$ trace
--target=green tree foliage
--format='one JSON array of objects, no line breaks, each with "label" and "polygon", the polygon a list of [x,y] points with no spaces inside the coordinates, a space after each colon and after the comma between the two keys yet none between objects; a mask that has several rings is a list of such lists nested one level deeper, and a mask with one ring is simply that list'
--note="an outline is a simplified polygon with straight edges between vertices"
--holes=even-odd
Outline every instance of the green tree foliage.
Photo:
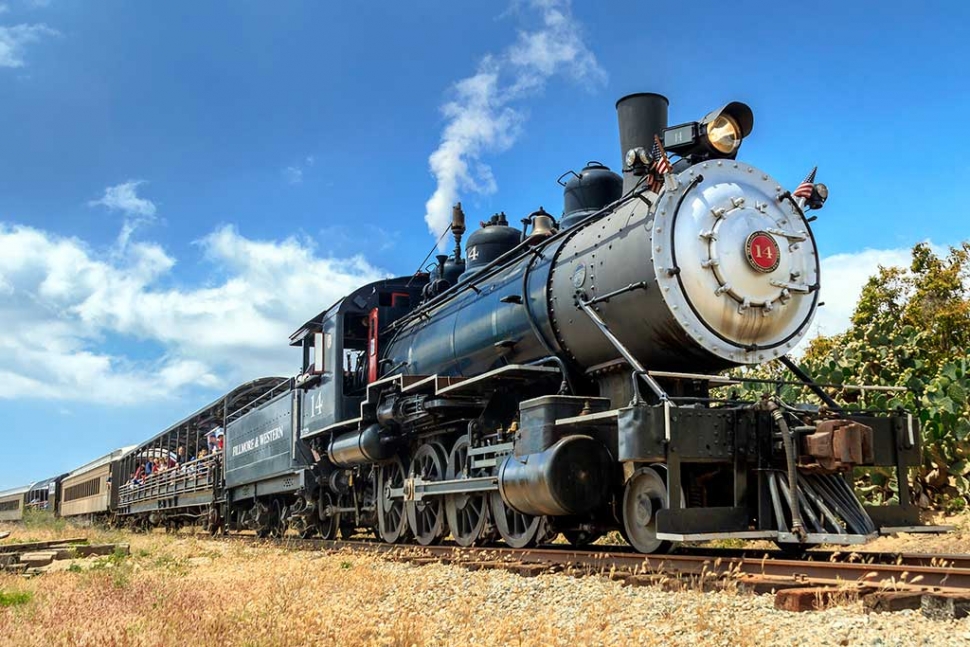
[{"label": "green tree foliage", "polygon": [[[905,393],[880,393],[835,389],[834,395],[853,406],[892,408],[899,406],[919,412],[925,462],[915,475],[914,486],[922,504],[943,504],[951,508],[964,507],[970,492],[968,461],[970,423],[970,242],[949,250],[944,257],[937,256],[926,243],[913,247],[911,268],[883,267],[865,285],[846,333],[812,340],[801,364],[822,383],[903,386],[910,390]],[[887,493],[895,487],[886,474],[872,474],[870,489]]]}]

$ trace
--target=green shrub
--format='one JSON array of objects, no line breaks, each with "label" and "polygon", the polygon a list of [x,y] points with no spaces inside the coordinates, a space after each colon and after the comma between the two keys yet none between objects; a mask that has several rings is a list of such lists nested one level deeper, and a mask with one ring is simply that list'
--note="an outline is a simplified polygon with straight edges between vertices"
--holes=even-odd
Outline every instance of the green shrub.
[{"label": "green shrub", "polygon": [[34,595],[30,592],[25,591],[15,592],[8,592],[0,590],[0,607],[9,607],[23,605],[29,603]]},{"label": "green shrub", "polygon": [[57,532],[63,532],[67,527],[67,522],[63,518],[55,517],[53,510],[42,510],[34,508],[29,508],[24,511],[23,522],[25,528],[36,530],[47,530]]}]

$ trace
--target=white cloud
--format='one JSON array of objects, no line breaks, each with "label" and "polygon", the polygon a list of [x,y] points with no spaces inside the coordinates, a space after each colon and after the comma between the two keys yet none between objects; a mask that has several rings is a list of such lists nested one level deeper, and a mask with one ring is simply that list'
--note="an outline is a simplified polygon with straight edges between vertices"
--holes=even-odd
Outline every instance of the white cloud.
[{"label": "white cloud", "polygon": [[156,206],[152,201],[137,196],[137,190],[139,186],[145,184],[145,180],[129,180],[124,183],[106,188],[102,199],[90,201],[88,205],[93,206],[102,205],[113,211],[120,211],[129,216],[138,216],[152,218],[157,212]]},{"label": "white cloud", "polygon": [[481,161],[482,154],[502,152],[512,146],[521,132],[524,115],[509,104],[540,92],[549,78],[562,74],[582,83],[593,84],[605,81],[606,75],[583,40],[581,27],[572,15],[569,0],[531,0],[527,7],[540,16],[541,26],[534,30],[521,30],[515,42],[499,55],[488,55],[481,61],[475,74],[456,83],[453,89],[454,97],[441,107],[446,123],[439,146],[429,157],[430,169],[437,182],[436,190],[427,202],[425,220],[435,239],[449,226],[452,206],[462,190],[488,195],[497,189],[490,167]]},{"label": "white cloud", "polygon": [[0,67],[19,68],[25,65],[24,55],[26,45],[40,41],[43,37],[60,35],[57,31],[44,24],[22,24],[8,27],[0,26]]},{"label": "white cloud", "polygon": [[117,240],[118,249],[124,251],[136,229],[140,226],[154,220],[157,208],[153,201],[137,196],[138,186],[145,184],[145,180],[130,180],[121,184],[106,188],[102,199],[90,201],[88,206],[103,206],[112,211],[120,211],[126,216]]},{"label": "white cloud", "polygon": [[[911,247],[890,249],[866,249],[858,252],[842,253],[823,257],[820,264],[821,284],[819,300],[825,304],[818,309],[808,334],[795,353],[803,351],[808,341],[820,335],[829,336],[843,332],[849,328],[851,317],[860,296],[862,290],[869,278],[877,274],[879,266],[908,268],[912,258]],[[942,248],[932,246],[937,253],[946,251]]]},{"label": "white cloud", "polygon": [[296,166],[288,166],[283,171],[283,175],[289,184],[300,184],[303,180],[303,168]]},{"label": "white cloud", "polygon": [[183,389],[196,387],[222,389],[261,375],[291,375],[298,369],[298,358],[287,346],[287,336],[301,323],[359,285],[380,278],[383,274],[360,257],[342,259],[318,257],[309,242],[290,238],[280,241],[257,241],[246,238],[230,227],[219,228],[199,242],[202,263],[211,268],[212,281],[203,287],[162,287],[178,281],[174,273],[177,261],[156,244],[132,241],[125,249],[101,253],[79,240],[27,227],[0,223],[0,343],[0,398],[40,398],[118,404],[176,396]]},{"label": "white cloud", "polygon": [[288,184],[295,185],[303,183],[305,171],[316,164],[314,155],[306,155],[302,161],[284,168],[281,172]]}]

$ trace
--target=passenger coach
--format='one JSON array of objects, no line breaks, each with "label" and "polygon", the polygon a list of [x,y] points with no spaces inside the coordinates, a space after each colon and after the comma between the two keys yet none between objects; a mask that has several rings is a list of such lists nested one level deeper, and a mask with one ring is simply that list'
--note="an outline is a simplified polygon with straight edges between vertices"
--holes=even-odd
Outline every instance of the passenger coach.
[{"label": "passenger coach", "polygon": [[24,498],[29,489],[28,485],[23,487],[13,488],[0,492],[0,521],[14,522],[22,520],[24,509]]},{"label": "passenger coach", "polygon": [[61,517],[81,519],[91,521],[105,517],[113,510],[112,466],[130,452],[135,446],[129,446],[114,450],[110,453],[82,466],[71,472],[62,480],[59,508]]}]

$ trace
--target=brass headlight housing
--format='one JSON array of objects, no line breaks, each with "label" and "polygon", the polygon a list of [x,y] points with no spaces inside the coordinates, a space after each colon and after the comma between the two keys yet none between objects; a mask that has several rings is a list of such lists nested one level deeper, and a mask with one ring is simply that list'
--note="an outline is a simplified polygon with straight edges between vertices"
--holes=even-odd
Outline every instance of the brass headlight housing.
[{"label": "brass headlight housing", "polygon": [[709,145],[716,151],[725,155],[729,155],[735,152],[739,148],[741,141],[741,130],[736,120],[730,116],[722,113],[713,120],[706,124],[706,135]]},{"label": "brass headlight housing", "polygon": [[720,108],[709,113],[700,121],[690,122],[663,129],[663,141],[666,152],[678,155],[695,163],[706,159],[719,158],[735,159],[743,139],[749,135],[753,126],[753,113],[746,104],[739,102],[731,102]]}]

